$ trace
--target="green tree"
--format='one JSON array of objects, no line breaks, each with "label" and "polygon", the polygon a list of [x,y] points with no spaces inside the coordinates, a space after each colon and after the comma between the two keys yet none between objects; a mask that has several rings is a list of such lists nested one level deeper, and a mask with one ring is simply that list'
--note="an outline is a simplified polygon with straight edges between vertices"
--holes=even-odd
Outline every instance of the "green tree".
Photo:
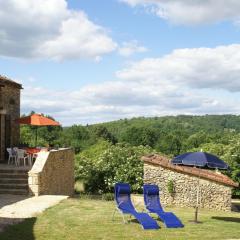
[{"label": "green tree", "polygon": [[96,137],[96,139],[97,139],[101,138],[105,140],[113,143],[113,144],[117,143],[117,140],[113,134],[112,135],[105,126],[99,125],[97,125],[92,128],[93,135],[94,133]]},{"label": "green tree", "polygon": [[123,134],[121,140],[130,144],[133,146],[138,146],[140,145],[153,147],[154,146],[156,142],[158,137],[156,132],[153,128],[147,127],[137,127],[133,126],[126,129],[126,130]]},{"label": "green tree", "polygon": [[80,125],[73,125],[73,126],[66,128],[65,128],[60,137],[59,141],[59,145],[67,147],[72,147],[74,148],[76,153],[78,153],[93,144],[91,141],[92,141],[90,132],[89,132],[88,128],[85,127]]}]

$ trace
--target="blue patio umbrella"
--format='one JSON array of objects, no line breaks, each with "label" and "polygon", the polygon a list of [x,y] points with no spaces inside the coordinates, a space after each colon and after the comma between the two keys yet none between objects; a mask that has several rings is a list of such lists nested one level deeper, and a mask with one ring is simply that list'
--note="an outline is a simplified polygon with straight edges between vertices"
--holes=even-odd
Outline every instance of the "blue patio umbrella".
[{"label": "blue patio umbrella", "polygon": [[[229,169],[229,166],[222,160],[217,157],[217,156],[204,152],[200,151],[202,152],[191,152],[185,153],[175,157],[171,162],[172,164],[181,165],[192,166],[202,168],[218,169],[225,170]],[[198,220],[198,204],[199,200],[200,182],[200,175],[199,173],[198,183],[197,194],[197,198],[195,210],[195,219],[190,222],[196,223],[200,223]]]},{"label": "blue patio umbrella", "polygon": [[171,162],[174,164],[180,165],[197,166],[195,167],[205,168],[209,168],[226,170],[230,167],[223,161],[216,156],[205,152],[188,152],[175,157]]}]

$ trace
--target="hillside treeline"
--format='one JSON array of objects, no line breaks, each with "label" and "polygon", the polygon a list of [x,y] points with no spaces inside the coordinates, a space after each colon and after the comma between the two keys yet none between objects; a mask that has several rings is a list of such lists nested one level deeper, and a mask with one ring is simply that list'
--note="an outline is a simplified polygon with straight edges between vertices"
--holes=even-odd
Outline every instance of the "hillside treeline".
[{"label": "hillside treeline", "polygon": [[[240,116],[228,115],[183,116],[171,116],[147,118],[142,117],[130,119],[123,119],[111,122],[84,126],[80,125],[74,125],[70,127],[40,127],[38,130],[38,145],[43,146],[66,147],[74,147],[78,161],[81,162],[81,156],[85,156],[87,152],[96,150],[100,146],[93,158],[100,157],[101,153],[106,150],[105,148],[101,150],[102,142],[108,142],[107,146],[117,146],[119,152],[119,146],[124,146],[128,148],[142,146],[147,148],[149,153],[154,151],[162,153],[171,157],[190,151],[198,151],[203,150],[215,154],[227,162],[231,166],[231,170],[227,172],[235,181],[240,181]],[[21,143],[27,145],[34,146],[35,127],[21,126]],[[79,178],[81,178],[81,172],[78,171]],[[85,166],[88,163],[84,162]]]}]

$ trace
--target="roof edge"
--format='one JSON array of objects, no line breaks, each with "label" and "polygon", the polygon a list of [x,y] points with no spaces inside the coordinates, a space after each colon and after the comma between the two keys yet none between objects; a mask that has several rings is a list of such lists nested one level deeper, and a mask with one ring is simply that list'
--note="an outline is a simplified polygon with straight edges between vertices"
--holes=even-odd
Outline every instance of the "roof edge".
[{"label": "roof edge", "polygon": [[216,182],[220,184],[232,187],[237,187],[240,185],[239,184],[235,182],[227,176],[223,174],[219,174],[209,170],[204,169],[194,168],[189,166],[175,165],[170,162],[170,159],[164,156],[157,155],[155,154],[150,154],[152,155],[147,155],[142,157],[141,160],[145,162],[146,163],[157,166],[160,166],[167,169],[177,172],[190,175],[193,176],[198,177]]},{"label": "roof edge", "polygon": [[22,84],[18,83],[15,81],[5,76],[1,75],[0,74],[0,79],[4,84],[8,84],[16,87],[20,89],[23,89]]}]

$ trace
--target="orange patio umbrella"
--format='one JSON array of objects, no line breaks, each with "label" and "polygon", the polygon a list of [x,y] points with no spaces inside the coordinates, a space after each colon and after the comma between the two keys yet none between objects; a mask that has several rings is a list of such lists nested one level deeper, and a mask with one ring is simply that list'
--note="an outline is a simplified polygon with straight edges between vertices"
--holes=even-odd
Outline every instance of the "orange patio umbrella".
[{"label": "orange patio umbrella", "polygon": [[[60,126],[60,123],[49,118],[43,116],[39,114],[32,114],[32,115],[25,117],[20,118],[16,120],[19,124],[24,124],[33,126]],[[37,145],[37,127],[36,128],[36,134],[35,141],[35,145]]]}]

